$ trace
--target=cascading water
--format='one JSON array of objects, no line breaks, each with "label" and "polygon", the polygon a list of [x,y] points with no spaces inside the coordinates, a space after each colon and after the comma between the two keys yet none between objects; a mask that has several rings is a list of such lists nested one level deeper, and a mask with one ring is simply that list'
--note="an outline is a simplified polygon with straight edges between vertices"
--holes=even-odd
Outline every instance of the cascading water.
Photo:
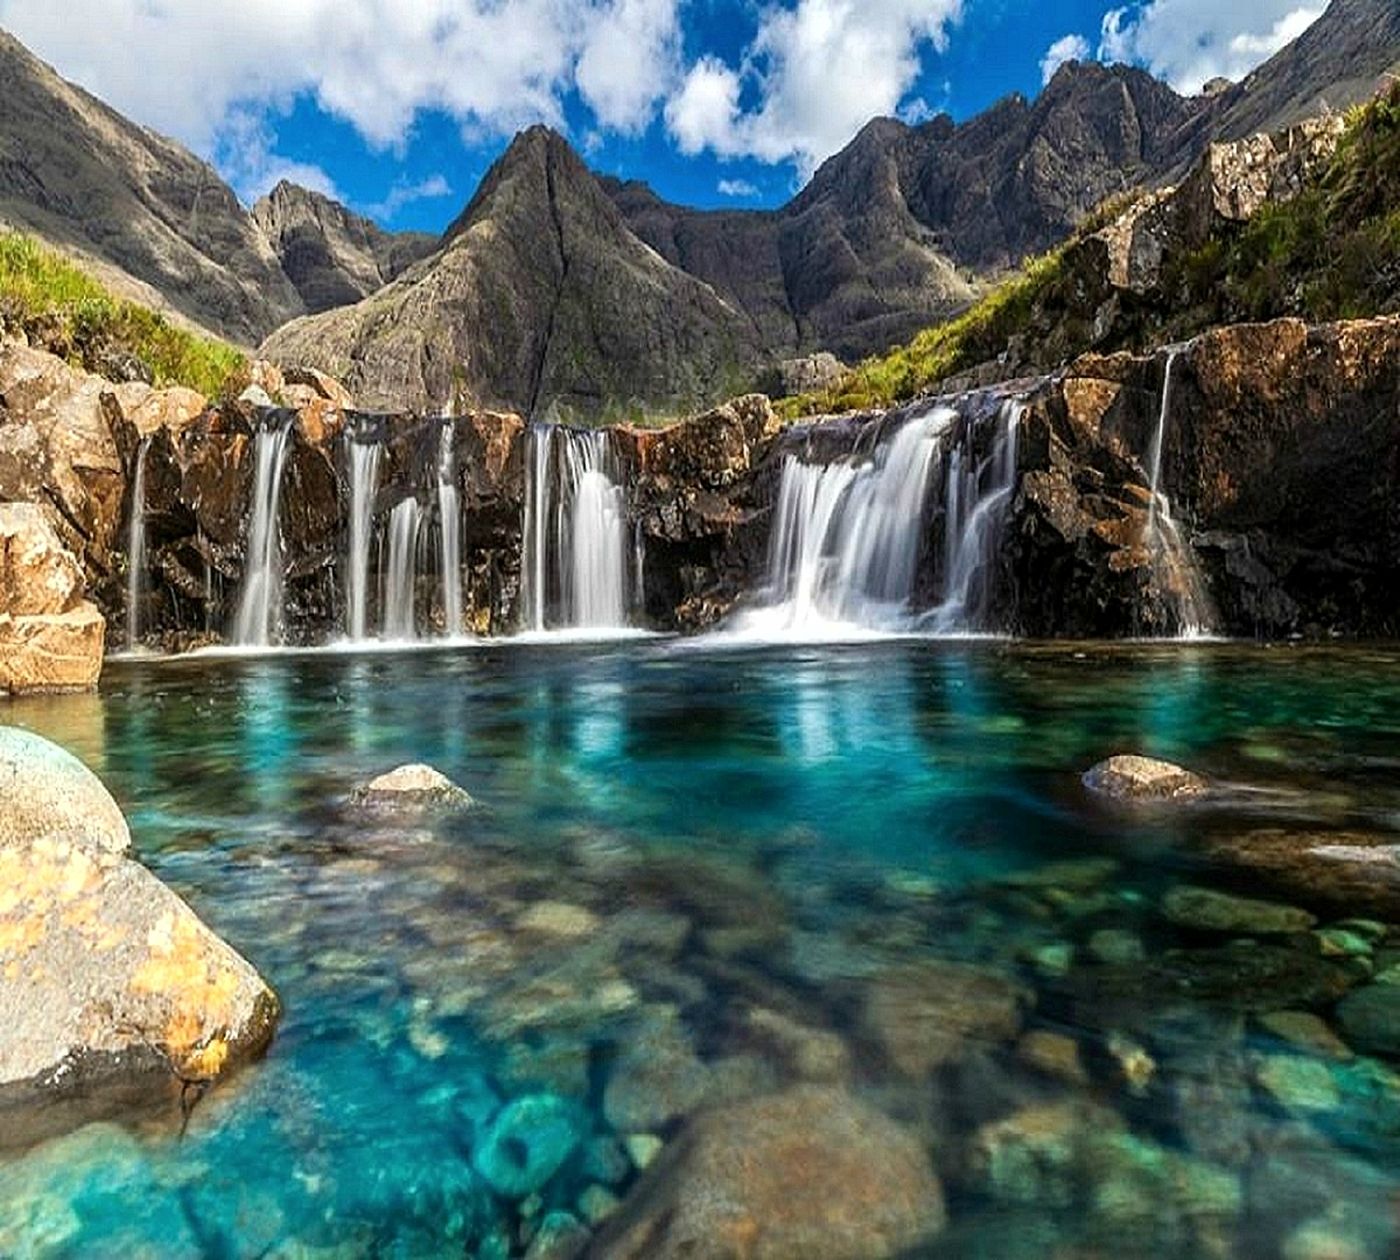
[{"label": "cascading water", "polygon": [[234,630],[234,642],[242,646],[264,647],[271,644],[280,632],[282,620],[282,554],[279,521],[279,513],[282,479],[291,430],[290,424],[282,423],[275,427],[265,426],[257,432],[254,443],[255,469],[251,521],[245,554],[243,585]]},{"label": "cascading water", "polygon": [[928,615],[927,622],[937,633],[951,634],[986,631],[993,597],[995,568],[1016,484],[1018,437],[1024,405],[1014,400],[1002,404],[989,453],[980,462],[975,454],[976,426],[967,425],[962,440],[946,459],[943,584],[941,604]]},{"label": "cascading water", "polygon": [[[998,413],[996,429],[988,445],[982,424],[962,420],[957,411],[942,405],[908,421],[862,462],[850,457],[818,466],[792,454],[783,466],[769,549],[769,585],[763,606],[741,614],[735,628],[740,634],[829,638],[857,631],[964,633],[985,630],[994,592],[992,578],[1014,490],[1020,405],[1008,402]],[[914,608],[926,539],[929,500],[935,486],[941,486],[944,527],[941,602],[921,616]]]},{"label": "cascading water", "polygon": [[373,517],[378,479],[378,469],[381,447],[377,444],[352,441],[350,445],[350,498],[348,571],[347,584],[348,636],[353,641],[364,641],[367,635],[370,553],[373,537]]},{"label": "cascading water", "polygon": [[[616,630],[627,626],[629,598],[635,584],[629,580],[629,538],[623,477],[609,435],[603,430],[576,430],[543,425],[531,430],[525,503],[525,540],[522,564],[524,622],[529,629]],[[558,595],[551,607],[550,593]]]},{"label": "cascading water", "polygon": [[459,498],[455,480],[456,469],[454,447],[455,427],[451,421],[444,421],[439,440],[438,478],[438,504],[440,521],[443,606],[446,637],[453,638],[461,633],[463,613],[461,579],[460,520]]},{"label": "cascading water", "polygon": [[140,441],[135,460],[128,529],[127,640],[128,650],[136,650],[140,643],[140,617],[146,577],[146,531],[145,527],[146,489],[146,460],[151,438],[147,437]]},{"label": "cascading water", "polygon": [[1210,633],[1210,604],[1193,557],[1183,541],[1168,497],[1161,489],[1161,476],[1166,433],[1170,418],[1176,367],[1185,347],[1172,347],[1167,351],[1158,419],[1148,458],[1149,504],[1144,534],[1147,546],[1151,549],[1159,583],[1175,601],[1178,638],[1203,638]]},{"label": "cascading water", "polygon": [[384,637],[391,641],[412,641],[416,635],[415,607],[417,548],[421,515],[417,500],[409,498],[397,505],[390,516],[388,558],[384,587]]}]

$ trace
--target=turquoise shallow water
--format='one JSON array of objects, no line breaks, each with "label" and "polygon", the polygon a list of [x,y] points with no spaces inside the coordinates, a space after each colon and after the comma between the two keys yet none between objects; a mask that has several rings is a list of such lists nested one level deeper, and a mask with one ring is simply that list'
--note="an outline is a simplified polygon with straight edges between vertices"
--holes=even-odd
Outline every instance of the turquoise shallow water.
[{"label": "turquoise shallow water", "polygon": [[[950,1225],[930,1255],[1391,1255],[1400,1189],[1400,1065],[1369,1054],[1343,1059],[1280,1041],[1262,1020],[1277,1007],[1331,1017],[1338,992],[1400,963],[1400,932],[1367,926],[1364,957],[1322,958],[1314,936],[1267,940],[1187,929],[1162,915],[1162,896],[1182,880],[1260,891],[1209,855],[1238,832],[1328,833],[1400,843],[1400,653],[1385,650],[1247,649],[1214,645],[1055,649],[995,643],[907,643],[726,652],[662,641],[592,647],[496,646],[433,652],[114,663],[98,695],[14,702],[6,717],[65,743],[98,770],[129,813],[138,854],[277,987],[287,1010],[269,1058],[204,1099],[180,1136],[178,1118],[93,1127],[0,1162],[0,1253],[31,1255],[522,1255],[542,1218],[626,1193],[638,1174],[618,1142],[641,1132],[669,1140],[692,1108],[780,1089],[812,1067],[753,1031],[753,1010],[775,1011],[841,1049],[834,1076],[917,1133],[948,1192]],[[1113,814],[1085,798],[1078,775],[1100,758],[1125,749],[1170,758],[1239,788],[1223,805],[1145,816]],[[429,761],[479,799],[477,811],[429,825],[365,818],[344,801],[357,782],[409,761]],[[940,1006],[939,963],[976,963],[1021,992],[1021,1033],[973,1027]],[[501,1112],[523,1097],[549,1112],[526,1136],[564,1152],[541,1185],[504,1187],[487,1169],[493,1143],[530,1163],[502,1132]],[[955,1053],[915,1068],[930,1027],[961,1029]],[[1077,1044],[1077,1067],[1051,1064],[1067,1037]],[[1105,931],[1136,943],[1111,962]],[[1302,1250],[1319,1239],[1345,1242],[1347,1253]],[[1317,906],[1323,925],[1348,912]]]}]

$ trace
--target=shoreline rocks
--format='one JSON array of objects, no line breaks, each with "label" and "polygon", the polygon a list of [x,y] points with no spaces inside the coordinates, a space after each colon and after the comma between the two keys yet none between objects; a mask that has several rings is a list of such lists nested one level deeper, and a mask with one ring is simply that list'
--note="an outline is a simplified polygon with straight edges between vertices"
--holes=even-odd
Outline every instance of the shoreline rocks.
[{"label": "shoreline rocks", "polygon": [[[31,809],[10,813],[0,840],[0,1027],[0,1111],[5,1117],[3,1145],[26,1143],[97,1115],[179,1093],[186,1084],[207,1085],[266,1049],[280,1013],[278,999],[249,963],[208,929],[187,905],[145,868],[123,855],[130,841],[119,811],[100,783],[61,751],[32,735],[0,728],[0,800],[31,785]],[[83,811],[91,808],[92,826],[83,829]]]}]

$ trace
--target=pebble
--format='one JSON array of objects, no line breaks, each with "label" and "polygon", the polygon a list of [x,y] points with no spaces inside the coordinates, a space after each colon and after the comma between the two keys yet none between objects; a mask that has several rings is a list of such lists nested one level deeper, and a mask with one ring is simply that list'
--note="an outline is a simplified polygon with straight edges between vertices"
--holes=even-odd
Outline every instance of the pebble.
[{"label": "pebble", "polygon": [[598,915],[584,907],[557,901],[541,901],[533,904],[516,918],[515,925],[519,930],[562,939],[582,939],[593,935],[599,928],[601,921]]},{"label": "pebble", "polygon": [[1307,1113],[1323,1112],[1335,1109],[1341,1102],[1337,1086],[1326,1065],[1318,1060],[1289,1054],[1272,1054],[1260,1057],[1254,1066],[1254,1078],[1257,1085],[1288,1111]]},{"label": "pebble", "polygon": [[1297,1049],[1338,1061],[1348,1061],[1354,1057],[1351,1050],[1323,1019],[1309,1012],[1282,1010],[1259,1015],[1258,1022],[1264,1030]]},{"label": "pebble", "polygon": [[1288,934],[1306,931],[1315,925],[1316,918],[1306,910],[1274,902],[1242,897],[1196,886],[1180,885],[1168,892],[1162,900],[1161,907],[1165,917],[1178,926],[1194,930],[1259,935]]},{"label": "pebble", "polygon": [[1023,1035],[1017,1045],[1017,1057],[1028,1066],[1048,1076],[1076,1085],[1088,1084],[1088,1075],[1083,1064],[1078,1043],[1069,1036],[1047,1030],[1033,1030]]},{"label": "pebble", "polygon": [[1123,929],[1102,929],[1093,934],[1088,943],[1089,954],[1101,964],[1125,966],[1143,962],[1146,958],[1146,949],[1141,939],[1136,933]]},{"label": "pebble", "polygon": [[617,1212],[621,1205],[621,1200],[612,1191],[598,1184],[593,1184],[586,1188],[580,1196],[578,1202],[578,1209],[584,1220],[596,1228]]},{"label": "pebble", "polygon": [[631,1162],[639,1171],[643,1171],[651,1165],[664,1148],[664,1143],[662,1139],[650,1133],[635,1133],[627,1136],[624,1140],[624,1145]]}]

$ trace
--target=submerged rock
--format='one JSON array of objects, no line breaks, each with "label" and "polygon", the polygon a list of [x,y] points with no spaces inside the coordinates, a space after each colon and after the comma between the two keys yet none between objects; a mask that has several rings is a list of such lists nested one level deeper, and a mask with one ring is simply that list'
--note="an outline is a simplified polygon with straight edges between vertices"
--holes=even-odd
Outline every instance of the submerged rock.
[{"label": "submerged rock", "polygon": [[1197,798],[1209,792],[1209,785],[1202,777],[1171,763],[1135,755],[1116,755],[1096,765],[1083,775],[1083,783],[1091,791],[1106,798],[1122,802],[1177,801]]},{"label": "submerged rock", "polygon": [[1288,934],[1308,931],[1317,921],[1307,910],[1272,902],[1235,896],[1202,887],[1182,885],[1169,891],[1162,900],[1161,909],[1166,918],[1178,926],[1198,931],[1260,935]]},{"label": "submerged rock", "polygon": [[580,1144],[583,1136],[577,1109],[561,1098],[547,1093],[520,1097],[506,1106],[490,1125],[473,1155],[473,1162],[478,1172],[496,1191],[507,1198],[522,1199],[543,1188]]},{"label": "submerged rock", "polygon": [[461,810],[471,807],[476,803],[468,793],[432,767],[424,764],[403,765],[376,778],[352,792],[351,803],[357,807],[387,812],[428,809]]},{"label": "submerged rock", "polygon": [[651,1168],[596,1243],[596,1255],[611,1260],[729,1260],[742,1256],[782,1260],[835,1255],[851,1260],[920,1253],[945,1225],[945,1209],[941,1186],[919,1141],[891,1120],[845,1092],[825,1087],[804,1086],[754,1102],[715,1109],[696,1118]]},{"label": "submerged rock", "polygon": [[[33,1132],[65,1123],[66,1112],[50,1104],[81,1099],[98,1109],[108,1094],[143,1095],[177,1083],[211,1081],[266,1048],[280,1011],[276,997],[251,966],[210,931],[179,898],[139,864],[120,855],[127,838],[115,822],[116,803],[43,740],[8,739],[9,773],[49,791],[57,807],[50,827],[41,811],[10,815],[0,851],[0,1024],[0,1105],[38,1105]],[[92,836],[80,835],[79,803],[93,812]],[[30,1132],[29,1118],[13,1126],[19,1141]]]},{"label": "submerged rock", "polygon": [[1400,1058],[1400,985],[1388,983],[1374,983],[1355,990],[1337,1005],[1336,1015],[1346,1039],[1353,1045],[1363,1050],[1382,1055]]}]

